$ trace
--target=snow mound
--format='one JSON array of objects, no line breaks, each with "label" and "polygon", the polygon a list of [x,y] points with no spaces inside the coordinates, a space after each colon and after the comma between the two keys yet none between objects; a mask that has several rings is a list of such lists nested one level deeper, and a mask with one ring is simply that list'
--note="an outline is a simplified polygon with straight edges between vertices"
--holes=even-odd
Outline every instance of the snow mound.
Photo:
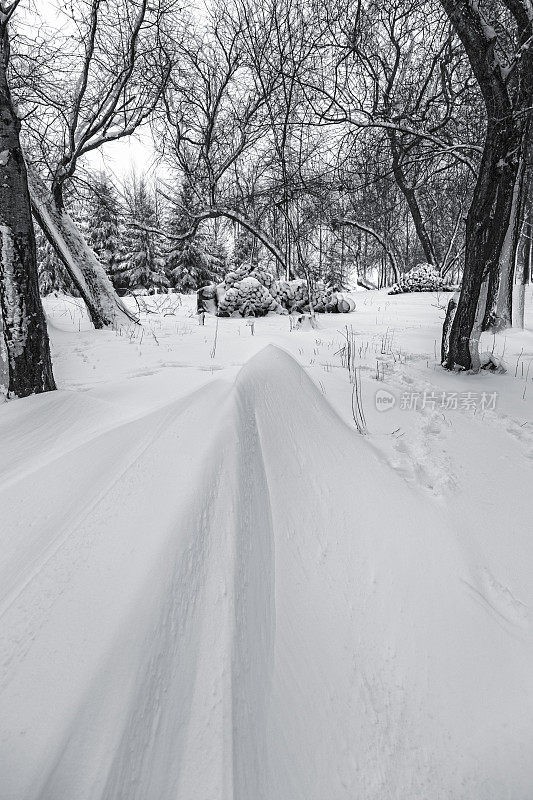
[{"label": "snow mound", "polygon": [[[370,444],[343,423],[299,364],[286,353],[270,345],[244,365],[234,384],[218,380],[182,400],[127,423],[110,419],[104,406],[91,408],[87,430],[65,438],[55,457],[30,469],[31,445],[12,468],[2,455],[0,597],[0,764],[2,800],[152,800],[381,800],[387,798],[496,800],[531,797],[533,722],[532,640],[526,611],[493,576],[478,572],[460,537],[447,528],[435,504],[409,488],[380,458]],[[76,397],[64,392],[55,403],[47,400],[35,432],[59,430]],[[98,432],[97,415],[107,430]]]}]

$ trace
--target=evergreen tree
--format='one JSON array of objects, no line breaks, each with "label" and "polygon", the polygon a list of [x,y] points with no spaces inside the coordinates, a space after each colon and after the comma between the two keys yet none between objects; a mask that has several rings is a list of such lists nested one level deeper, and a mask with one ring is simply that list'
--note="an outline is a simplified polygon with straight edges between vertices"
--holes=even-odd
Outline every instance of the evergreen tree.
[{"label": "evergreen tree", "polygon": [[68,186],[65,192],[64,201],[67,212],[86,241],[88,241],[90,236],[90,218],[92,213],[91,202],[91,197],[86,189],[81,189],[77,186]]},{"label": "evergreen tree", "polygon": [[258,251],[257,244],[252,234],[247,229],[240,229],[235,237],[231,261],[231,268],[237,268],[243,265],[250,266],[251,269],[258,265]]},{"label": "evergreen tree", "polygon": [[54,292],[59,292],[73,296],[79,296],[79,293],[73,283],[65,268],[61,262],[57,257],[54,250],[49,243],[40,229],[36,227],[35,231],[36,235],[38,273],[39,283],[39,292],[43,297]]},{"label": "evergreen tree", "polygon": [[214,273],[216,273],[217,279],[221,278],[226,273],[228,265],[228,253],[226,245],[220,238],[214,237],[209,245],[209,253],[211,260],[211,268]]},{"label": "evergreen tree", "polygon": [[120,270],[115,272],[117,281],[120,286],[132,289],[144,288],[148,290],[168,286],[168,280],[165,274],[165,261],[163,257],[159,235],[148,229],[158,227],[155,204],[144,176],[139,177],[134,175],[130,183],[126,188],[126,196],[128,208],[129,225],[128,234],[126,238],[126,253]]},{"label": "evergreen tree", "polygon": [[88,240],[99,260],[112,280],[116,288],[121,282],[121,271],[125,257],[122,241],[123,237],[123,227],[121,223],[122,212],[115,187],[109,178],[103,173],[99,173],[94,181],[90,206],[90,213],[88,221]]},{"label": "evergreen tree", "polygon": [[[209,241],[209,237],[198,231],[194,236],[182,242],[174,242],[167,255],[166,269],[170,282],[178,291],[186,293],[195,291],[202,286],[219,280],[224,272],[225,260],[225,254],[223,246],[219,243]],[[185,231],[190,227],[192,217],[194,213],[194,199],[192,189],[188,182],[184,182],[178,196],[178,201],[171,211],[167,226],[170,233]]]},{"label": "evergreen tree", "polygon": [[343,241],[336,236],[332,236],[329,242],[324,255],[323,272],[322,278],[326,284],[333,287],[338,290],[345,290],[348,288],[347,261],[347,256]]}]

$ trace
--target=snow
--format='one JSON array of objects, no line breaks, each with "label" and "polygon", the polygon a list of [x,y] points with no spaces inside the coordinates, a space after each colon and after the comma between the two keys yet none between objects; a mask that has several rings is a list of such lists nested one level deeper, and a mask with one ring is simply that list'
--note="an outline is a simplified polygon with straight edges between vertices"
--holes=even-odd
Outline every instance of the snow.
[{"label": "snow", "polygon": [[[171,316],[143,314],[143,328],[94,331],[76,299],[51,296],[45,299],[58,392],[0,405],[0,800],[326,800],[529,799],[533,793],[533,641],[529,616],[533,602],[530,494],[533,470],[533,296],[526,298],[526,330],[482,340],[482,348],[507,364],[507,374],[462,375],[443,372],[437,362],[443,296],[361,292],[353,315],[318,315],[318,329],[291,329],[289,319],[273,315],[257,321],[196,319],[193,298],[183,297]],[[352,417],[352,386],[339,358],[346,325],[353,327],[368,436],[358,435]],[[385,412],[374,397],[393,396]]]}]

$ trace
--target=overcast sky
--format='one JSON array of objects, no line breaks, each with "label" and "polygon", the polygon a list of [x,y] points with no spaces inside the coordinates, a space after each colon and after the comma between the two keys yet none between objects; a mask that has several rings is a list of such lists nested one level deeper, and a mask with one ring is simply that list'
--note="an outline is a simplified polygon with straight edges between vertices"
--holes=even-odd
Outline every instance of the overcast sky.
[{"label": "overcast sky", "polygon": [[136,137],[130,137],[105,145],[101,150],[88,155],[87,162],[96,169],[108,172],[121,181],[130,174],[133,168],[140,172],[153,173],[155,168],[154,163],[154,154],[149,134],[145,135],[140,139]]}]

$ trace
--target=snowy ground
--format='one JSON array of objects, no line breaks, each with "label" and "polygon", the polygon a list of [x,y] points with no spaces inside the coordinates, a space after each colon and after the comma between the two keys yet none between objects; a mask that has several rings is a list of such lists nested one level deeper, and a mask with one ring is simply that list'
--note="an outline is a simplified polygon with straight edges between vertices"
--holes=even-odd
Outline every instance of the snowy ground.
[{"label": "snowy ground", "polygon": [[[320,317],[318,330],[291,330],[288,317],[198,322],[191,298],[173,299],[126,332],[94,332],[74,299],[46,299],[58,393],[0,404],[0,800],[505,800],[533,798],[533,544],[530,497],[533,480],[533,296],[528,297],[527,330],[485,341],[484,347],[505,359],[507,374],[451,375],[437,367],[444,296],[357,293],[355,314]],[[352,385],[340,354],[346,326],[353,331],[368,435],[357,433],[352,414]]]}]

